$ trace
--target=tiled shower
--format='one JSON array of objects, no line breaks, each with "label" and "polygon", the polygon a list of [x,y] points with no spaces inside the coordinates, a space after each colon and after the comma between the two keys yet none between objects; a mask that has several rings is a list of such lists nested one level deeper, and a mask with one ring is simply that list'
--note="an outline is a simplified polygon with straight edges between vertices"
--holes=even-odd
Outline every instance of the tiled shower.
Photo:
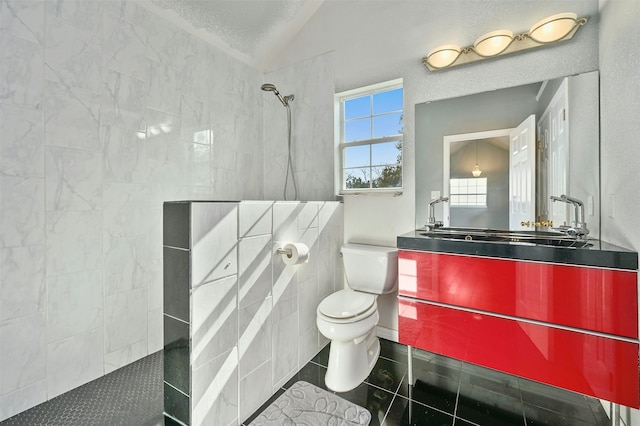
[{"label": "tiled shower", "polygon": [[[329,54],[265,75],[160,18],[133,1],[112,0],[78,1],[29,1],[9,0],[0,2],[0,348],[0,421],[163,348],[162,245],[162,203],[168,200],[280,198],[286,158],[286,119],[280,105],[270,105],[259,88],[266,77],[297,95],[293,106],[295,162],[301,174],[301,199],[330,199],[332,192],[325,184],[333,169],[333,153],[325,147],[332,142],[331,107],[333,88]],[[263,132],[263,121],[269,121],[270,132]]]},{"label": "tiled shower", "polygon": [[[169,202],[164,204],[164,361],[164,393],[166,413],[186,424],[207,424],[230,425],[240,424],[314,356],[328,342],[317,330],[315,308],[324,297],[343,287],[343,270],[340,256],[343,234],[343,205],[338,202]],[[287,266],[275,251],[289,242],[302,242],[310,248],[309,262]]]}]

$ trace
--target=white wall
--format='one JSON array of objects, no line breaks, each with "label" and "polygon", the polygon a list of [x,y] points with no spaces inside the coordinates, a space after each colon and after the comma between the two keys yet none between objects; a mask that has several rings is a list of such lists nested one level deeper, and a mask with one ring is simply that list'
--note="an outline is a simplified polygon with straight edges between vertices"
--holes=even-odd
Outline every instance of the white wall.
[{"label": "white wall", "polygon": [[[600,57],[601,109],[602,237],[606,241],[636,250],[640,250],[640,228],[638,224],[640,173],[637,168],[640,163],[640,147],[638,143],[640,107],[637,96],[640,91],[640,81],[637,76],[640,65],[640,58],[637,53],[640,42],[640,29],[637,24],[637,18],[640,14],[640,2],[633,0],[608,0],[602,4],[599,47]],[[630,424],[636,426],[640,425],[640,413],[637,409],[629,411]],[[627,409],[623,408],[621,412],[623,421],[627,422]]]},{"label": "white wall", "polygon": [[3,1],[0,5],[0,415],[0,421],[162,348],[162,200],[262,198],[262,75],[130,2],[106,1]]}]

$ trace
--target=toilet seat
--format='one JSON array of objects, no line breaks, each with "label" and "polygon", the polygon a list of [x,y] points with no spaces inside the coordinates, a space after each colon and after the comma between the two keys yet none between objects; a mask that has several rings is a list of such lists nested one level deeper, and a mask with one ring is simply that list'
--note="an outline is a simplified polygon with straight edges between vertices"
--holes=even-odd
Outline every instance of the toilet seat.
[{"label": "toilet seat", "polygon": [[377,310],[376,299],[376,295],[348,290],[341,290],[326,297],[319,305],[316,312],[327,321],[335,323],[350,323],[370,316]]}]

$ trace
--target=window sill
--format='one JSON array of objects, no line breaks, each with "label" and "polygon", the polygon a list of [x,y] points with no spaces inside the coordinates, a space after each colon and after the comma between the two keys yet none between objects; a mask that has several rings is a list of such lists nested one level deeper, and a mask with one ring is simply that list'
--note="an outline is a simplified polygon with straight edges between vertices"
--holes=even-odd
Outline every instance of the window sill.
[{"label": "window sill", "polygon": [[376,196],[397,197],[402,196],[403,192],[402,188],[395,188],[391,189],[367,190],[365,189],[361,190],[348,190],[342,191],[337,195],[342,196]]}]

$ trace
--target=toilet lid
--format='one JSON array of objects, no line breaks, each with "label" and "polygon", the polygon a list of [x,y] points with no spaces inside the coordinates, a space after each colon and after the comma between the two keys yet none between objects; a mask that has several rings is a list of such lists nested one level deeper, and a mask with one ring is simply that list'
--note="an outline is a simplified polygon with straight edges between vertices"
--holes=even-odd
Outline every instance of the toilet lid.
[{"label": "toilet lid", "polygon": [[344,319],[356,316],[370,309],[374,304],[376,300],[376,295],[347,290],[341,290],[326,297],[318,306],[318,310],[324,315],[331,318]]}]

